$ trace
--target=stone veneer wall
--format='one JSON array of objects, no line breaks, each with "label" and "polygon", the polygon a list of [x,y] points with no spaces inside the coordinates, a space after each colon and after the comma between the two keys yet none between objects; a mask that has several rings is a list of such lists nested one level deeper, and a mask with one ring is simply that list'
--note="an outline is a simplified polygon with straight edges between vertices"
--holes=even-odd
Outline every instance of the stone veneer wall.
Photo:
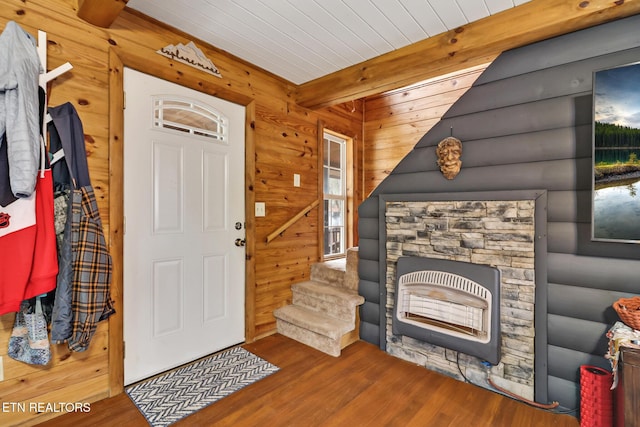
[{"label": "stone veneer wall", "polygon": [[462,380],[461,371],[472,383],[488,388],[486,368],[477,358],[403,336],[393,335],[391,325],[395,291],[395,265],[399,256],[418,256],[462,261],[493,266],[501,271],[501,362],[491,368],[491,379],[497,384],[528,399],[534,400],[534,321],[535,279],[534,274],[535,200],[518,200],[514,201],[446,201],[386,202],[386,285],[387,351],[397,357]]}]

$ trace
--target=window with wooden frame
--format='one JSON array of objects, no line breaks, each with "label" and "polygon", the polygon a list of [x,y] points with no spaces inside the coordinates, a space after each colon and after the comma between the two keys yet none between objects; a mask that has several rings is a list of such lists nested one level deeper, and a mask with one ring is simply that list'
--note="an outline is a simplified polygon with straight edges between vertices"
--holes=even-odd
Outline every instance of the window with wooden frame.
[{"label": "window with wooden frame", "polygon": [[323,222],[322,249],[323,259],[344,257],[352,242],[352,237],[350,231],[353,221],[351,217],[352,208],[349,206],[352,202],[352,167],[353,163],[352,156],[352,140],[348,137],[323,128],[323,144],[322,174],[320,179],[323,197],[322,224]]}]

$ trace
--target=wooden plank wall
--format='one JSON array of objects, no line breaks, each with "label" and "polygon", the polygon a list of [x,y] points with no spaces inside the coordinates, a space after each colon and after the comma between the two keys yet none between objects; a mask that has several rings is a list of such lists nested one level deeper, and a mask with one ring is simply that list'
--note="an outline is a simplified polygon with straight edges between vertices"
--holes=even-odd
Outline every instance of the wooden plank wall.
[{"label": "wooden plank wall", "polygon": [[[267,217],[260,218],[247,217],[247,239],[255,247],[247,262],[255,267],[248,277],[247,294],[252,298],[247,303],[247,341],[275,332],[274,309],[291,302],[290,284],[308,278],[311,263],[319,259],[317,244],[317,210],[312,212],[267,246],[264,242],[267,236],[317,197],[318,120],[322,120],[327,127],[355,139],[357,155],[362,159],[362,103],[356,102],[316,111],[297,107],[290,98],[292,84],[213,47],[126,9],[108,30],[96,27],[76,18],[77,0],[0,0],[0,31],[10,19],[35,36],[40,28],[48,33],[48,60],[50,69],[69,61],[75,68],[51,83],[49,105],[72,102],[83,121],[90,173],[106,234],[110,237],[116,269],[121,270],[122,255],[117,240],[121,238],[117,223],[123,220],[111,214],[120,210],[118,190],[110,191],[110,182],[121,180],[117,157],[109,158],[114,146],[122,142],[110,127],[119,120],[117,111],[110,113],[110,96],[120,97],[116,83],[111,91],[110,78],[117,80],[118,69],[110,69],[110,57],[117,57],[127,66],[250,107],[255,115],[248,127],[248,138],[252,143],[247,163],[256,167],[248,172],[247,191],[253,200],[266,202]],[[64,345],[55,345],[53,361],[47,367],[34,367],[10,359],[7,355],[7,343],[14,320],[14,314],[0,316],[0,353],[3,363],[4,379],[0,384],[0,402],[92,402],[117,391],[118,379],[109,378],[109,373],[118,360],[110,360],[109,326],[122,324],[122,319],[101,323],[88,352],[71,354]],[[185,43],[194,41],[222,72],[222,80],[154,53],[168,44]],[[27,410],[0,413],[0,425],[32,424],[57,415],[49,410],[41,414]],[[293,188],[293,173],[301,174],[301,188]],[[355,191],[358,202],[362,200],[362,188],[358,185]],[[120,295],[114,294],[117,306],[122,307]],[[361,175],[355,182],[362,183]]]},{"label": "wooden plank wall", "polygon": [[[256,218],[255,242],[256,246],[256,302],[255,338],[274,332],[275,322],[272,313],[274,309],[291,303],[290,286],[296,282],[309,280],[309,264],[319,261],[321,256],[318,247],[318,214],[322,204],[300,220],[272,242],[265,243],[266,237],[318,197],[318,167],[317,120],[322,120],[327,128],[353,138],[357,145],[356,155],[361,151],[362,131],[362,110],[361,103],[336,106],[317,112],[312,112],[290,103],[286,104],[286,115],[277,115],[273,111],[257,109],[256,129],[257,133],[255,186],[256,200],[266,202],[266,218]],[[293,173],[301,174],[301,187],[293,189]],[[362,190],[358,187],[355,192],[358,202],[362,200]],[[352,113],[352,105],[357,106],[356,111]]]},{"label": "wooden plank wall", "polygon": [[[639,15],[503,53],[494,61],[467,92],[422,139],[360,207],[360,292],[367,298],[361,312],[361,338],[383,346],[385,301],[380,301],[385,278],[380,276],[379,255],[385,244],[379,241],[379,195],[406,193],[446,193],[538,189],[547,191],[547,246],[546,273],[548,302],[547,329],[535,331],[546,336],[546,354],[549,362],[546,374],[549,401],[557,401],[565,408],[579,408],[579,365],[590,364],[608,368],[606,330],[618,319],[610,304],[620,297],[640,293],[637,276],[640,266],[640,245],[591,241],[591,175],[592,73],[596,70],[634,62],[640,57],[640,39],[636,30],[640,24]],[[454,135],[463,141],[462,171],[453,181],[445,180],[436,164],[435,145],[449,135],[452,127]]]},{"label": "wooden plank wall", "polygon": [[397,165],[411,150],[424,134],[439,121],[442,116],[467,90],[482,72],[488,64],[479,66],[431,79],[409,87],[365,98],[364,132],[365,136],[364,151],[364,162],[366,166],[364,174],[364,192],[368,195],[386,178]]}]

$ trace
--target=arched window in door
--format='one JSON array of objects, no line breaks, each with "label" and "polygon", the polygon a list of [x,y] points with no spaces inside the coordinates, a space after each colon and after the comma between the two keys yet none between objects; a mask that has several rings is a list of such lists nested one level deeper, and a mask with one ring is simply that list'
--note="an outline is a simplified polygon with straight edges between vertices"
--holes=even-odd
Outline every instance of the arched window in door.
[{"label": "arched window in door", "polygon": [[204,104],[188,99],[171,97],[153,96],[154,112],[154,127],[166,129],[214,139],[224,144],[228,144],[228,120],[216,110]]}]

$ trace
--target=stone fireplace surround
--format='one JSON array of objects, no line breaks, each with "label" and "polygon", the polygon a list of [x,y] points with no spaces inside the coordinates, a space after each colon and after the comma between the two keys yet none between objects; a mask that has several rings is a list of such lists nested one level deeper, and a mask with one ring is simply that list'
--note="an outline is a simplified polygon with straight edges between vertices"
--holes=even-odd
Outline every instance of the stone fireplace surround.
[{"label": "stone fireplace surround", "polygon": [[466,378],[476,385],[488,388],[486,367],[478,358],[409,337],[394,335],[391,327],[394,307],[396,274],[395,265],[399,256],[418,256],[488,265],[498,268],[501,274],[501,358],[498,364],[490,368],[492,380],[498,385],[525,398],[546,403],[547,390],[546,331],[546,191],[540,190],[435,194],[396,194],[382,195],[380,201],[381,269],[381,277],[385,277],[386,284],[382,301],[386,301],[384,315],[386,351],[397,357],[462,380]]}]

